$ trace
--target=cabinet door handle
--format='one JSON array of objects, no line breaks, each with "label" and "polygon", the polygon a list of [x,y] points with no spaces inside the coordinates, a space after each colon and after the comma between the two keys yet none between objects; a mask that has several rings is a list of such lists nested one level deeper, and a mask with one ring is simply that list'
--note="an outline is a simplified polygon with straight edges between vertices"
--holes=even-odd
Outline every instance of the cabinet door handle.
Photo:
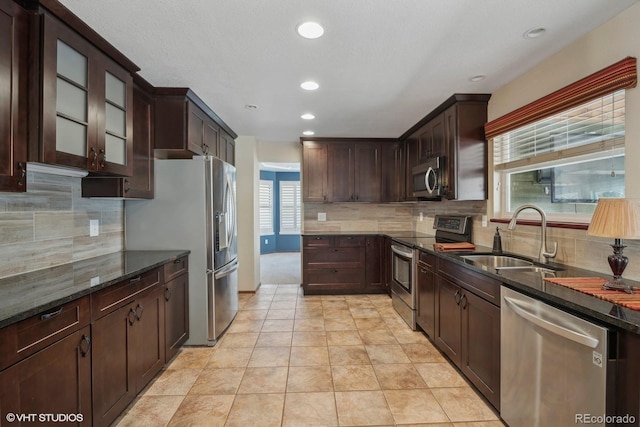
[{"label": "cabinet door handle", "polygon": [[102,159],[100,162],[100,166],[101,168],[105,168],[106,156],[106,154],[104,149],[100,149],[99,152],[102,156],[101,155]]},{"label": "cabinet door handle", "polygon": [[26,166],[23,162],[19,162],[18,165],[19,170],[20,168],[20,177],[17,183],[18,186],[23,186],[25,182],[26,174]]},{"label": "cabinet door handle", "polygon": [[461,305],[462,309],[466,309],[467,305],[468,305],[467,303],[466,294],[463,294],[461,298]]},{"label": "cabinet door handle", "polygon": [[130,285],[132,283],[139,282],[141,280],[141,276],[139,276],[137,277],[129,280]]},{"label": "cabinet door handle", "polygon": [[170,289],[169,288],[165,288],[165,300],[168,301],[170,300],[172,293]]},{"label": "cabinet door handle", "polygon": [[427,270],[423,268],[421,268],[420,271],[422,274],[427,274]]},{"label": "cabinet door handle", "polygon": [[91,147],[90,150],[91,153],[93,154],[91,162],[91,166],[95,166],[97,162],[98,154],[94,147]]},{"label": "cabinet door handle", "polygon": [[454,299],[457,305],[460,305],[461,298],[460,297],[460,290],[456,290],[455,294],[454,295]]},{"label": "cabinet door handle", "polygon": [[79,347],[80,347],[80,352],[82,357],[86,357],[88,355],[91,348],[91,340],[88,336],[83,334]]},{"label": "cabinet door handle", "polygon": [[60,307],[59,309],[52,312],[41,315],[40,318],[42,320],[47,320],[51,318],[55,317],[61,314],[63,310],[63,307]]},{"label": "cabinet door handle", "polygon": [[339,249],[333,249],[330,251],[335,252],[339,252]]},{"label": "cabinet door handle", "polygon": [[130,190],[130,181],[128,179],[124,179],[125,186],[124,193],[128,193]]},{"label": "cabinet door handle", "polygon": [[142,317],[144,309],[142,305],[140,304],[138,304],[135,311],[136,315],[136,320],[140,321]]},{"label": "cabinet door handle", "polygon": [[137,315],[136,312],[133,308],[131,308],[129,313],[128,314],[128,320],[130,325],[132,325],[135,323]]},{"label": "cabinet door handle", "polygon": [[338,273],[338,270],[337,269],[333,269],[332,272],[333,273]]}]

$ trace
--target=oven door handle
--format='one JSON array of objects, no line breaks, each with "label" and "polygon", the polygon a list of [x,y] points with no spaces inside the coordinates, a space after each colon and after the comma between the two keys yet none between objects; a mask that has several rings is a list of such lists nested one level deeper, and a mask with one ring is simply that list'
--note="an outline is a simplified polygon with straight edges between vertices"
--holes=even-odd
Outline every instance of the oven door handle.
[{"label": "oven door handle", "polygon": [[413,253],[412,251],[410,252],[405,251],[394,245],[391,245],[391,248],[394,253],[401,256],[406,258],[411,259],[413,258]]}]

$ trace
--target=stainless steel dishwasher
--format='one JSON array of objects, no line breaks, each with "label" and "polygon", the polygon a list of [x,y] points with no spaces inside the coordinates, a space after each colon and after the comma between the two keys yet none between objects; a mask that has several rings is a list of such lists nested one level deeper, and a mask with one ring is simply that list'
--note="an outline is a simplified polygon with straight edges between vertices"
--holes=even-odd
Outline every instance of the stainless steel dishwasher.
[{"label": "stainless steel dishwasher", "polygon": [[500,415],[510,427],[557,426],[579,425],[588,416],[606,417],[606,394],[608,351],[608,330],[503,286],[501,293],[501,395]]}]

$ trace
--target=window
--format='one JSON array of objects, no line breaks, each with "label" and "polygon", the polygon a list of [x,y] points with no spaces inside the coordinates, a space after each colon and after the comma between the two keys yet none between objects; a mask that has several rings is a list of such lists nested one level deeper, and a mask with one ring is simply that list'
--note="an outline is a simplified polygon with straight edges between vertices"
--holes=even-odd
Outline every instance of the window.
[{"label": "window", "polygon": [[496,210],[506,216],[521,204],[536,204],[547,212],[561,215],[570,214],[575,220],[582,214],[586,219],[593,211],[599,197],[625,197],[624,141],[625,137],[625,90],[619,90],[493,137],[495,182],[500,190]]},{"label": "window", "polygon": [[280,181],[280,234],[300,234],[300,210],[301,206],[300,199],[300,181]]},{"label": "window", "polygon": [[274,204],[273,181],[267,180],[260,180],[260,192],[259,196],[260,208],[260,235],[274,235]]}]

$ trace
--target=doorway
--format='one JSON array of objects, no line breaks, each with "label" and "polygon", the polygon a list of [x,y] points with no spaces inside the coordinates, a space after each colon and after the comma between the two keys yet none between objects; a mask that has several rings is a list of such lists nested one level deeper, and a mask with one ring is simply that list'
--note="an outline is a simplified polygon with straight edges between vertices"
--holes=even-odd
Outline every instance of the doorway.
[{"label": "doorway", "polygon": [[260,163],[260,283],[265,284],[301,284],[300,249],[300,238],[302,215],[300,176],[300,163],[274,163]]}]

